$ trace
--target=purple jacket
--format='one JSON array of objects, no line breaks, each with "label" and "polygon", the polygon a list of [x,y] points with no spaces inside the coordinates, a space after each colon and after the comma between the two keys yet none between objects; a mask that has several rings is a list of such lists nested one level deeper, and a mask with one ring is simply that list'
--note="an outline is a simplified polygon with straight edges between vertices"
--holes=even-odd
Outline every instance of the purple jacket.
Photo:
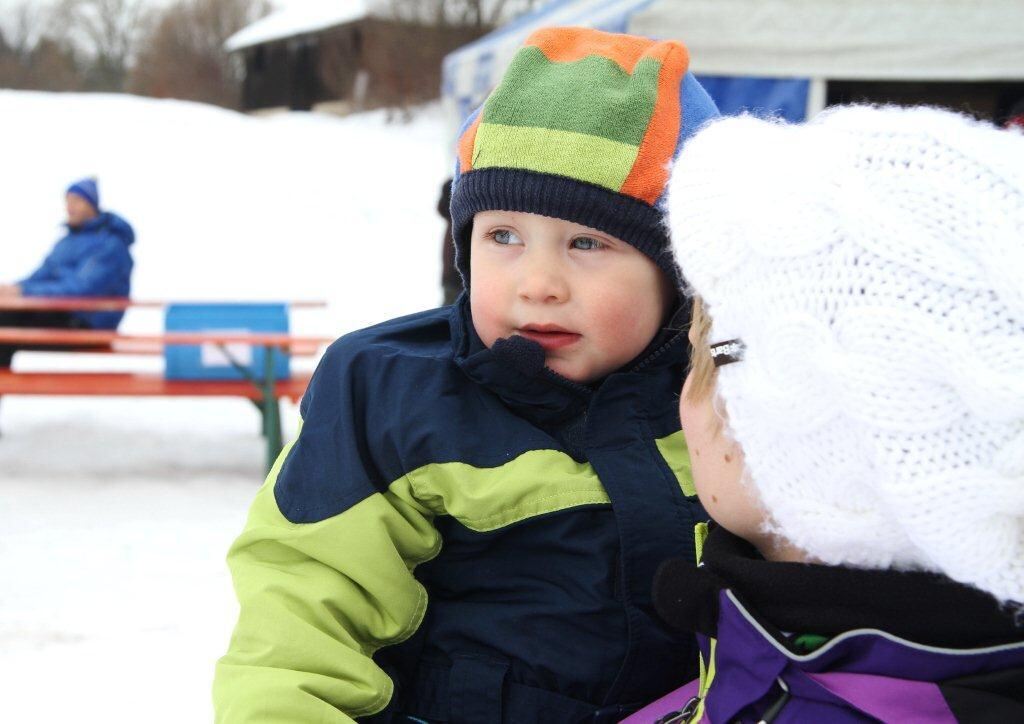
[{"label": "purple jacket", "polygon": [[[707,538],[701,569],[680,561],[663,565],[655,585],[655,600],[660,614],[674,627],[699,631],[703,676],[624,720],[630,724],[665,722],[804,722],[857,723],[873,721],[930,724],[962,722],[1024,722],[1024,620],[983,593],[932,574],[860,570],[814,565],[765,562],[749,545],[719,528]],[[828,640],[815,648],[802,646],[800,638],[783,632],[813,632]]]}]

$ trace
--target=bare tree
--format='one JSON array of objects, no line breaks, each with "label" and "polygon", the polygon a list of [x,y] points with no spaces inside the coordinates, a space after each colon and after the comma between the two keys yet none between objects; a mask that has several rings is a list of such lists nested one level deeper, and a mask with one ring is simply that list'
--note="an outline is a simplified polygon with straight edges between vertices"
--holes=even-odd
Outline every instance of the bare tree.
[{"label": "bare tree", "polygon": [[6,29],[4,34],[7,51],[23,57],[27,56],[45,33],[49,24],[49,17],[46,7],[24,0],[12,8],[7,15]]},{"label": "bare tree", "polygon": [[86,77],[87,86],[93,90],[119,91],[123,90],[136,45],[145,7],[144,0],[59,0],[52,16],[52,27],[61,29],[66,37],[93,60]]},{"label": "bare tree", "polygon": [[159,97],[170,97],[211,103],[228,107],[237,107],[239,99],[240,68],[224,49],[224,43],[232,34],[269,12],[267,0],[179,0],[149,16],[128,86],[132,92]]},{"label": "bare tree", "polygon": [[402,107],[436,97],[441,78],[441,59],[452,50],[473,40],[509,20],[540,5],[543,0],[378,0],[375,8],[379,16],[387,21],[385,28],[368,23],[368,34],[376,27],[376,37],[371,37],[364,43],[363,62],[372,69],[374,93],[377,102],[384,105]]},{"label": "bare tree", "polygon": [[25,1],[11,9],[7,16],[6,31],[0,44],[0,86],[19,89],[56,90],[77,90],[83,87],[80,61],[73,47],[62,37],[53,31],[51,8]]}]

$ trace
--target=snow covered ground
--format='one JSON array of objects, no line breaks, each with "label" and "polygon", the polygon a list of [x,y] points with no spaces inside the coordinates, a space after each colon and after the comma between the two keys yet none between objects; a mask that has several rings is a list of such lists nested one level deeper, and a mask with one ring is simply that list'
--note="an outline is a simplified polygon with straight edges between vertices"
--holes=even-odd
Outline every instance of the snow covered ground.
[{"label": "snow covered ground", "polygon": [[[99,175],[104,205],[128,218],[136,228],[134,296],[153,299],[327,299],[329,310],[295,312],[294,329],[329,336],[438,303],[442,222],[436,212],[437,193],[447,170],[446,131],[437,107],[423,109],[409,125],[391,125],[380,112],[340,120],[297,113],[261,120],[196,104],[135,98],[0,91],[0,282],[18,278],[29,271],[60,233],[63,188],[81,175]],[[242,400],[6,398],[0,409],[0,722],[209,722],[212,664],[225,648],[236,611],[224,557],[262,477],[262,447],[256,412]],[[16,368],[123,366],[132,370],[159,367],[155,359],[21,354]],[[162,321],[158,312],[130,311],[122,328],[135,331],[159,331]],[[296,410],[285,409],[287,432],[295,430]]]}]

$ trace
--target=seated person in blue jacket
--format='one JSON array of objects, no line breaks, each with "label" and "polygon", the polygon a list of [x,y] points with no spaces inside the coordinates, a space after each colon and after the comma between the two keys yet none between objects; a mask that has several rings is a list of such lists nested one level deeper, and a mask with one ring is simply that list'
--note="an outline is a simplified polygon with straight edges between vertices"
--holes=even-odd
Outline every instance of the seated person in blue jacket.
[{"label": "seated person in blue jacket", "polygon": [[[67,235],[59,240],[38,269],[16,284],[0,285],[0,297],[127,297],[130,293],[130,280],[133,264],[129,248],[135,239],[133,229],[123,218],[111,212],[101,210],[98,186],[95,179],[83,179],[72,184],[66,191]],[[83,312],[75,311],[0,311],[0,326],[43,327],[97,329],[116,329],[123,315],[122,311]],[[18,346],[0,345],[0,368],[9,367]]]},{"label": "seated person in blue jacket", "polygon": [[302,430],[257,495],[245,528],[228,555],[241,610],[229,650],[217,665],[214,693],[217,722],[435,721],[476,724],[616,721],[656,693],[672,690],[679,671],[697,669],[695,636],[672,634],[656,619],[650,595],[654,571],[663,558],[694,551],[694,524],[706,520],[692,490],[676,404],[688,354],[683,305],[660,204],[671,160],[684,138],[718,110],[687,69],[688,55],[682,44],[573,28],[551,28],[533,34],[460,139],[451,204],[456,262],[466,289],[454,306],[423,312],[349,334],[328,349],[302,402]]},{"label": "seated person in blue jacket", "polygon": [[1024,722],[1024,227],[1024,137],[938,109],[838,108],[798,127],[748,118],[725,119],[704,129],[684,148],[669,188],[670,237],[698,301],[691,330],[692,368],[682,392],[680,410],[698,495],[716,523],[704,542],[701,568],[684,561],[660,568],[654,597],[659,610],[678,630],[700,631],[704,678],[627,721],[648,723],[677,711],[675,722]]}]

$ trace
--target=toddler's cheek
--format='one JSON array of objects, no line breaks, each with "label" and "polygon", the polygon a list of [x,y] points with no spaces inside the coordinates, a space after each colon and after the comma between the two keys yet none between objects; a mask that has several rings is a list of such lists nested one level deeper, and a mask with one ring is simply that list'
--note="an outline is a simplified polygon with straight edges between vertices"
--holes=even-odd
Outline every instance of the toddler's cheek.
[{"label": "toddler's cheek", "polygon": [[471,316],[475,330],[485,345],[489,348],[499,337],[504,336],[501,328],[500,317],[496,309],[495,300],[485,291],[478,292],[475,288],[471,293],[470,304]]},{"label": "toddler's cheek", "polygon": [[654,310],[649,310],[629,300],[623,300],[616,305],[603,310],[601,323],[602,333],[606,343],[625,348],[638,347],[637,354],[650,342],[660,325],[660,320]]}]

